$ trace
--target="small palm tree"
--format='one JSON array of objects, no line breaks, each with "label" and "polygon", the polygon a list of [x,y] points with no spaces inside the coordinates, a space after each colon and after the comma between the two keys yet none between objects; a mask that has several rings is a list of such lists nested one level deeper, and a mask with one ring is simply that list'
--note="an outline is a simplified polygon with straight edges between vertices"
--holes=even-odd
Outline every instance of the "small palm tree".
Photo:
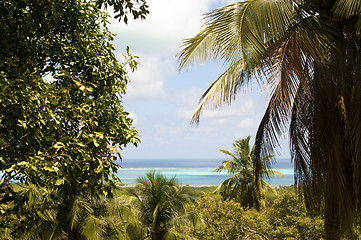
[{"label": "small palm tree", "polygon": [[58,239],[60,240],[85,239],[89,240],[94,239],[105,239],[101,236],[104,235],[107,222],[105,221],[106,207],[106,201],[108,200],[101,196],[96,197],[79,195],[71,197],[66,197],[58,192],[50,192],[43,188],[32,185],[23,185],[18,187],[18,194],[15,201],[21,201],[21,209],[14,209],[15,212],[22,217],[14,220],[14,224],[13,235],[15,239]]},{"label": "small palm tree", "polygon": [[129,190],[130,195],[133,196],[133,202],[138,214],[139,218],[144,226],[148,229],[148,234],[147,239],[166,239],[170,238],[175,239],[176,235],[171,229],[172,222],[183,214],[185,213],[185,204],[190,201],[190,196],[186,194],[185,189],[178,185],[174,178],[168,179],[161,175],[154,172],[150,172],[144,177],[138,179],[138,182],[135,187]]},{"label": "small palm tree", "polygon": [[[237,140],[233,143],[234,153],[229,152],[228,150],[223,149],[219,150],[226,155],[231,156],[233,160],[223,161],[221,166],[212,171],[215,172],[228,171],[232,176],[221,183],[215,191],[216,192],[221,194],[225,200],[229,199],[233,199],[239,202],[244,208],[254,208],[259,211],[261,207],[265,205],[263,198],[264,190],[270,189],[276,193],[275,189],[269,184],[262,179],[262,176],[274,176],[276,175],[284,177],[283,173],[267,169],[265,164],[262,165],[260,173],[262,175],[257,180],[253,164],[254,154],[254,145],[251,149],[249,143],[251,137],[249,136],[243,139]],[[274,156],[272,155],[268,155],[262,159],[262,163],[269,163]]]}]

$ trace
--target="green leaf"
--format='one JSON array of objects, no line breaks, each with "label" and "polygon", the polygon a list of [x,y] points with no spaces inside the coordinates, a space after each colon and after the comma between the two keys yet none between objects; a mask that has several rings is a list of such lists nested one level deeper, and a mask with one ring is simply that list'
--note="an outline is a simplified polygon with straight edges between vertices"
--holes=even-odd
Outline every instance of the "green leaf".
[{"label": "green leaf", "polygon": [[65,181],[63,180],[65,179],[57,179],[55,183],[56,186],[63,185]]}]

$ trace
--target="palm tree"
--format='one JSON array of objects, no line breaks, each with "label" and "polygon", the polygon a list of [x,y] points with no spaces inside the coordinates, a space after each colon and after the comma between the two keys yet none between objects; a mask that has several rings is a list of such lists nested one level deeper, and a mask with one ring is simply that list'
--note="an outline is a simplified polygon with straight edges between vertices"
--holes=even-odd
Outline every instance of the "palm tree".
[{"label": "palm tree", "polygon": [[[223,149],[219,150],[226,155],[231,156],[233,160],[223,161],[221,166],[213,170],[213,172],[229,171],[227,172],[234,175],[225,180],[219,185],[215,191],[216,192],[221,194],[225,200],[233,199],[240,203],[245,208],[254,208],[259,211],[261,206],[265,206],[265,202],[263,200],[264,191],[268,189],[272,190],[277,195],[276,191],[272,186],[262,179],[258,179],[256,180],[253,166],[254,152],[254,145],[251,149],[249,142],[251,137],[249,136],[243,139],[237,140],[233,143],[234,153],[229,152],[228,150]],[[265,175],[280,176],[285,177],[282,173],[276,171],[268,170],[263,165],[262,174]],[[275,156],[270,155],[263,158],[262,162],[268,161]]]},{"label": "palm tree", "polygon": [[19,185],[17,190],[19,194],[16,196],[15,201],[21,201],[21,209],[12,208],[13,213],[20,217],[14,219],[12,234],[16,239],[53,239],[66,240],[85,239],[89,240],[94,239],[106,239],[106,226],[110,224],[106,221],[107,207],[108,200],[102,196],[95,197],[87,196],[76,196],[68,198],[56,192],[50,193],[47,189],[31,185]]},{"label": "palm tree", "polygon": [[133,208],[137,209],[137,213],[141,222],[148,230],[147,239],[157,240],[164,239],[176,239],[177,234],[170,228],[176,218],[178,218],[185,213],[185,204],[190,201],[189,195],[185,192],[185,188],[179,187],[174,178],[168,179],[161,175],[154,172],[146,173],[146,177],[139,178],[138,182],[134,188],[129,189],[129,193],[133,198]]},{"label": "palm tree", "polygon": [[303,194],[308,208],[312,212],[324,207],[326,239],[339,239],[342,232],[348,232],[351,238],[353,222],[360,216],[361,184],[361,80],[361,4],[358,0],[248,0],[229,5],[215,10],[205,16],[206,21],[203,30],[193,38],[186,40],[179,58],[181,69],[192,63],[219,57],[229,67],[204,93],[192,120],[197,123],[204,107],[218,108],[225,103],[230,103],[240,88],[254,79],[270,93],[270,101],[256,135],[255,154],[254,163],[256,178],[261,177],[262,156],[272,155],[274,150],[278,145],[278,138],[289,130],[292,161],[295,163],[296,183]]}]

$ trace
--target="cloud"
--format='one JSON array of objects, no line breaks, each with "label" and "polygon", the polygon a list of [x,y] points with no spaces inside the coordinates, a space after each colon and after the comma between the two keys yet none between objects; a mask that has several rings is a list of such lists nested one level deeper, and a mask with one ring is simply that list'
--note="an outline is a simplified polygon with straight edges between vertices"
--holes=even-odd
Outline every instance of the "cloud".
[{"label": "cloud", "polygon": [[212,3],[217,2],[214,0],[157,0],[147,0],[150,12],[144,21],[129,21],[128,26],[116,20],[111,20],[111,31],[118,34],[117,42],[121,43],[121,45],[128,45],[132,48],[137,49],[137,52],[147,53],[151,53],[159,55],[170,54],[175,54],[177,51],[182,39],[191,37],[200,31],[202,24],[202,15],[206,12],[208,12]]},{"label": "cloud", "polygon": [[[220,118],[248,116],[249,115],[255,114],[255,108],[253,100],[251,98],[237,96],[243,101],[238,100],[233,102],[230,106],[225,105],[217,109],[212,110],[205,107],[203,111],[200,119],[205,119]],[[179,117],[191,119],[197,107],[197,105],[200,94],[197,93],[202,92],[194,89],[190,89],[192,90],[184,91],[181,95],[181,99],[186,99],[182,103],[182,105],[177,112],[177,114]]]},{"label": "cloud", "polygon": [[196,70],[189,72],[177,73],[176,55],[183,39],[195,36],[201,29],[203,13],[235,1],[221,0],[146,0],[150,7],[150,13],[145,20],[129,20],[128,26],[111,19],[111,31],[117,33],[114,44],[119,52],[125,52],[125,46],[130,46],[130,53],[139,56],[140,65],[136,72],[130,74],[130,82],[125,96],[124,103],[131,113],[140,134],[142,142],[137,149],[132,148],[125,153],[130,158],[162,158],[219,157],[217,149],[232,146],[234,139],[253,135],[266,107],[266,100],[257,92],[257,97],[249,91],[245,94],[239,93],[236,100],[232,104],[213,111],[206,109],[201,117],[201,121],[198,127],[190,127],[189,122],[196,108],[200,97],[209,85],[209,80],[215,79],[222,70],[216,69],[215,64],[211,65],[207,64]]},{"label": "cloud", "polygon": [[110,31],[117,34],[114,41],[117,51],[117,57],[121,58],[121,52],[125,51],[126,46],[130,46],[130,52],[135,55],[139,56],[140,65],[137,71],[129,74],[131,81],[128,87],[126,98],[132,100],[165,99],[168,90],[164,87],[167,76],[177,73],[177,60],[176,55],[180,48],[183,39],[189,38],[194,36],[201,30],[203,14],[210,11],[214,4],[223,5],[229,2],[229,0],[180,0],[148,0],[147,2],[150,11],[145,20],[129,20],[127,25],[120,21],[114,18],[110,19]]},{"label": "cloud", "polygon": [[220,109],[210,110],[208,109],[204,111],[203,116],[205,118],[211,118],[226,117],[245,116],[249,115],[254,114],[254,105],[252,100],[250,99],[246,99],[241,102],[240,101],[236,102],[235,102],[230,106],[224,106]]},{"label": "cloud", "polygon": [[[218,109],[212,110],[208,109],[204,109],[203,113],[201,116],[199,125],[192,128],[191,135],[200,137],[200,134],[206,135],[210,138],[218,139],[219,142],[220,139],[237,138],[241,136],[253,135],[257,130],[260,121],[263,115],[264,110],[266,106],[266,102],[263,96],[259,94],[256,96],[249,93],[239,93],[235,101],[233,101],[231,105],[225,105]],[[179,93],[179,107],[176,113],[176,116],[189,122],[191,119],[197,107],[199,95],[201,97],[202,89],[189,89]]]},{"label": "cloud", "polygon": [[244,119],[239,123],[237,127],[238,127],[244,130],[256,130],[259,124],[259,120],[258,119],[256,120],[253,118],[246,118]]},{"label": "cloud", "polygon": [[164,81],[166,76],[171,73],[175,71],[175,68],[169,61],[147,55],[143,55],[138,61],[140,63],[137,70],[133,73],[128,73],[131,80],[127,87],[127,91],[126,98],[136,100],[143,100],[159,98],[164,98],[166,95],[166,91],[164,88]]},{"label": "cloud", "polygon": [[137,71],[130,74],[131,83],[128,86],[126,98],[136,100],[158,99],[166,96],[166,91],[164,84],[166,77],[177,72],[176,55],[179,49],[182,39],[191,37],[199,31],[202,24],[201,20],[203,12],[207,12],[211,4],[214,0],[199,0],[195,1],[191,0],[147,0],[150,12],[145,20],[130,20],[127,25],[115,19],[110,19],[111,24],[110,30],[118,35],[114,39],[116,49],[120,52],[125,52],[125,46],[130,46],[130,52],[135,55],[138,55],[140,64]]}]

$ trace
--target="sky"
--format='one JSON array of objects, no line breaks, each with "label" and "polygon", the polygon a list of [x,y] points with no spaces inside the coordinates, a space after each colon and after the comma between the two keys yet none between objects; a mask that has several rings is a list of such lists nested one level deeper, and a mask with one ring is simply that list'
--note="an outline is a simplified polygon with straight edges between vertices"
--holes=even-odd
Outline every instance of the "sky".
[{"label": "sky", "polygon": [[[177,53],[181,50],[182,40],[195,36],[202,29],[203,19],[203,14],[232,2],[228,0],[148,0],[150,14],[143,20],[129,20],[127,25],[114,19],[110,20],[110,30],[117,35],[114,41],[116,49],[116,55],[120,60],[128,45],[132,54],[138,56],[139,65],[137,71],[129,74],[131,81],[127,87],[127,94],[123,96],[123,103],[125,110],[129,112],[134,121],[133,125],[138,129],[141,141],[137,148],[128,144],[121,154],[124,161],[131,159],[219,159],[225,158],[219,149],[232,150],[232,145],[235,140],[246,137],[250,134],[252,144],[260,121],[266,108],[268,97],[257,85],[248,87],[240,92],[231,106],[226,105],[221,109],[204,111],[202,115],[198,126],[190,126],[190,121],[202,94],[210,85],[226,68],[217,60],[211,61],[186,70],[178,71]],[[281,141],[281,148],[275,159],[289,159],[289,149],[286,135]]]}]

